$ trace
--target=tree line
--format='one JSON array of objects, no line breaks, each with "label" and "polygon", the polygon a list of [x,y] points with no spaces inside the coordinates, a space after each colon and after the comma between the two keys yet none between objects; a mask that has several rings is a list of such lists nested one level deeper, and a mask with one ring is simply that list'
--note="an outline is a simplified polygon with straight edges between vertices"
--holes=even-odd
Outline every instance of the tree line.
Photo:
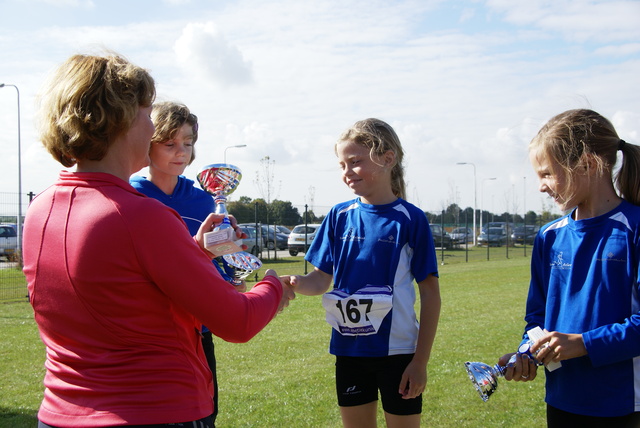
[{"label": "tree line", "polygon": [[[311,210],[301,212],[288,201],[275,200],[268,204],[263,198],[253,199],[246,196],[242,196],[236,201],[227,202],[227,210],[237,219],[238,223],[252,223],[273,224],[289,226],[306,223],[321,223],[325,216],[318,216]],[[558,213],[554,214],[547,210],[537,213],[530,210],[524,215],[505,212],[500,214],[477,210],[476,215],[477,224],[480,225],[480,215],[482,214],[483,223],[492,222],[505,222],[517,224],[545,224],[559,217]],[[471,227],[473,220],[473,208],[469,207],[462,209],[456,204],[452,204],[440,213],[425,212],[430,223],[463,226],[467,224]]]},{"label": "tree line", "polygon": [[321,223],[325,216],[316,216],[311,209],[301,213],[290,201],[273,200],[269,205],[263,198],[253,199],[246,196],[241,196],[238,201],[232,201],[227,203],[227,209],[236,219],[240,223],[252,223],[273,224],[289,226],[306,223]]},{"label": "tree line", "polygon": [[[545,224],[561,216],[552,212],[544,208],[540,214],[530,210],[524,215],[517,213],[512,213],[504,212],[501,214],[492,213],[485,210],[484,211],[476,210],[476,221],[479,226],[481,215],[483,224],[490,222],[502,222],[518,224],[541,225]],[[467,224],[471,227],[473,220],[473,208],[469,207],[462,209],[456,204],[451,204],[446,209],[439,213],[426,213],[430,223],[443,223],[449,225],[453,224],[462,226]]]}]

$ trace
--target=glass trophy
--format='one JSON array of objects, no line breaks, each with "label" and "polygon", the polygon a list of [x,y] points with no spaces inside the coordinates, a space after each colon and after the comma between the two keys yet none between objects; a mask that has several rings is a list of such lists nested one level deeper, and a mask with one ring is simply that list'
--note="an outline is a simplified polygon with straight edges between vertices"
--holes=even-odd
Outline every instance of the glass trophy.
[{"label": "glass trophy", "polygon": [[232,165],[224,164],[213,164],[205,166],[196,176],[202,188],[214,197],[215,205],[215,213],[220,214],[224,214],[223,222],[212,231],[204,234],[204,238],[205,248],[216,257],[242,251],[241,242],[236,242],[235,237],[235,232],[229,220],[226,205],[227,196],[234,192],[239,184],[242,175],[240,169]]},{"label": "glass trophy", "polygon": [[[504,377],[508,365],[514,363],[516,359],[516,353],[510,359],[506,367],[501,366],[497,364],[493,366],[480,362],[465,362],[465,368],[470,379],[480,396],[484,402],[488,401],[489,397],[495,392],[498,386],[498,378]],[[527,332],[529,339],[527,342],[521,344],[518,350],[518,354],[526,354],[539,366],[543,364],[536,360],[536,354],[531,353],[530,348],[536,340],[538,340],[544,333],[540,327],[536,327]],[[546,367],[548,371],[553,371],[562,366],[560,362],[550,362]]]},{"label": "glass trophy", "polygon": [[260,268],[262,264],[260,260],[252,254],[242,250],[242,240],[235,240],[235,232],[229,220],[226,205],[227,196],[231,194],[238,187],[242,174],[238,167],[228,164],[213,164],[203,167],[197,175],[197,179],[203,189],[213,195],[215,203],[215,213],[224,215],[223,222],[212,231],[204,234],[204,247],[216,257],[223,256],[224,260],[235,269],[234,283],[238,284],[252,272]]}]

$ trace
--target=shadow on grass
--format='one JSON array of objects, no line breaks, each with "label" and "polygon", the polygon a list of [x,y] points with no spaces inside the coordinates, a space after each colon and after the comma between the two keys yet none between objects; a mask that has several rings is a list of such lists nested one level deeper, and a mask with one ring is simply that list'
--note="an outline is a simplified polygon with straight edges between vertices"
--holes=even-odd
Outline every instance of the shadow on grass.
[{"label": "shadow on grass", "polygon": [[37,416],[35,412],[30,414],[25,411],[21,412],[18,410],[4,407],[0,407],[0,426],[4,427],[19,428],[32,428],[38,425]]}]

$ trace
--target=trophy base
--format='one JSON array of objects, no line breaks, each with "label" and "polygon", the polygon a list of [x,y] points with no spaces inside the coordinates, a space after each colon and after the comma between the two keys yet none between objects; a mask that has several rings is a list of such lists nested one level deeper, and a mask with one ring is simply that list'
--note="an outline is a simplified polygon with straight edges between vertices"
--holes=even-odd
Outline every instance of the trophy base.
[{"label": "trophy base", "polygon": [[224,255],[223,259],[231,266],[235,269],[235,275],[236,279],[241,280],[245,278],[254,271],[260,269],[262,266],[262,262],[257,257],[250,253],[243,251],[225,255]]},{"label": "trophy base", "polygon": [[489,397],[495,392],[498,386],[498,378],[503,376],[503,369],[497,365],[493,367],[481,362],[466,362],[465,367],[469,378],[484,402],[488,401]]},{"label": "trophy base", "polygon": [[233,241],[231,240],[233,229],[226,229],[204,233],[204,247],[216,257],[243,251],[241,247]]}]

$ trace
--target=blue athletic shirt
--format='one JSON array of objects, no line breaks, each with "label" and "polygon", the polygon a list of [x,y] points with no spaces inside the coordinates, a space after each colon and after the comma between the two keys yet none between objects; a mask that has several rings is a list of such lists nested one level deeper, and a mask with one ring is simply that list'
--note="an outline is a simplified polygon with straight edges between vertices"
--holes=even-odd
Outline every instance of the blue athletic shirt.
[{"label": "blue athletic shirt", "polygon": [[532,256],[531,281],[526,311],[527,331],[535,326],[563,333],[582,334],[588,355],[578,358],[562,361],[562,367],[552,372],[546,371],[546,401],[549,405],[568,412],[590,416],[613,417],[640,411],[640,281],[638,269],[640,262],[640,208],[625,201],[610,212],[598,217],[576,221],[567,215],[543,227],[535,239]]},{"label": "blue athletic shirt", "polygon": [[332,208],[323,222],[305,257],[309,262],[320,270],[333,276],[334,288],[352,294],[366,286],[391,286],[393,291],[392,309],[385,317],[376,334],[345,336],[332,329],[330,353],[342,356],[375,357],[415,353],[419,325],[414,308],[416,298],[414,281],[421,282],[431,274],[437,276],[437,260],[432,236],[425,213],[413,205],[401,199],[387,205],[370,205],[362,203],[359,198],[336,205]]},{"label": "blue athletic shirt", "polygon": [[137,176],[132,176],[129,183],[138,191],[143,194],[158,200],[178,212],[187,225],[192,236],[196,234],[203,220],[211,213],[215,211],[215,204],[212,196],[204,191],[194,186],[194,181],[182,176],[178,176],[178,181],[171,195],[165,193],[145,177]]}]

